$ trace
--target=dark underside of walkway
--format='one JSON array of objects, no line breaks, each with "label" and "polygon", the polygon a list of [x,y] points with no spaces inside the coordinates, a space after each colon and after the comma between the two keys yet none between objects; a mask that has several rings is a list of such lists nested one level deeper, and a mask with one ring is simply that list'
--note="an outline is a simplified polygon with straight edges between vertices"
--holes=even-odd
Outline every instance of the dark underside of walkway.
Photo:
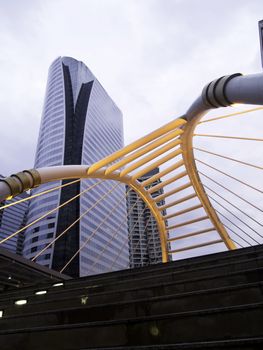
[{"label": "dark underside of walkway", "polygon": [[[0,293],[0,310],[3,310],[3,316],[0,320],[0,349],[36,350],[65,349],[139,349],[247,349],[263,349],[263,245],[248,248],[148,267],[83,278],[68,280],[60,287],[54,287],[49,283],[4,292]],[[27,300],[27,304],[22,306],[14,305],[14,301],[22,298]],[[47,289],[47,295],[34,295],[38,289]]]},{"label": "dark underside of walkway", "polygon": [[43,283],[53,283],[63,281],[71,278],[70,277],[48,268],[35,263],[30,260],[24,258],[5,249],[0,248],[0,293],[9,290],[30,286],[36,284]]}]

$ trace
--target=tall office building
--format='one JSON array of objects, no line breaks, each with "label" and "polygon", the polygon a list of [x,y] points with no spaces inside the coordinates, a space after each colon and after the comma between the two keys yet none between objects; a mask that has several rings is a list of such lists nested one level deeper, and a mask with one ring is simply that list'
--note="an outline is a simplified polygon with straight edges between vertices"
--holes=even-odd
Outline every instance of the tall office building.
[{"label": "tall office building", "polygon": [[[158,227],[156,222],[149,209],[144,202],[134,190],[130,190],[127,197],[128,224],[129,236],[129,244],[130,266],[131,268],[138,267],[160,263],[162,262],[162,253]],[[148,179],[158,173],[160,169],[156,168],[139,179],[142,182]],[[162,188],[151,194],[154,198],[164,193]],[[156,180],[151,186],[157,185],[161,180]],[[164,205],[164,200],[157,204],[160,205]]]},{"label": "tall office building", "polygon": [[[35,161],[35,168],[60,165],[83,164],[89,165],[123,147],[123,128],[121,112],[89,69],[81,62],[69,57],[59,57],[52,64],[49,71],[46,93]],[[37,262],[60,271],[76,252],[81,249],[79,253],[63,272],[73,276],[81,276],[100,273],[128,267],[129,261],[128,246],[125,195],[125,187],[120,185],[106,198],[78,222],[64,235],[56,241],[53,245],[37,258]],[[31,259],[52,240],[60,234],[103,195],[113,187],[114,181],[105,181],[66,206],[49,215],[43,220],[33,225],[27,230],[24,246],[24,256]],[[82,181],[46,195],[32,200],[29,207],[28,222],[30,222],[96,183],[96,178]],[[100,224],[116,204],[123,199],[123,204],[118,207],[104,223]],[[36,193],[62,183],[57,182],[40,187],[32,192]],[[121,225],[115,238],[111,239],[117,225]],[[100,255],[105,245],[109,245],[101,257]]]},{"label": "tall office building", "polygon": [[[25,226],[26,219],[26,215],[28,210],[28,200],[17,204],[13,206],[0,210],[0,240],[1,240],[14,233],[20,229]],[[14,236],[10,239],[4,242],[0,247],[7,249],[12,252],[21,255],[22,253],[22,249],[24,238],[24,231]],[[12,203],[17,201],[28,197],[28,194],[26,192],[17,196],[9,201],[4,201],[0,203],[0,207],[6,204]],[[5,177],[0,174],[0,179]]]}]

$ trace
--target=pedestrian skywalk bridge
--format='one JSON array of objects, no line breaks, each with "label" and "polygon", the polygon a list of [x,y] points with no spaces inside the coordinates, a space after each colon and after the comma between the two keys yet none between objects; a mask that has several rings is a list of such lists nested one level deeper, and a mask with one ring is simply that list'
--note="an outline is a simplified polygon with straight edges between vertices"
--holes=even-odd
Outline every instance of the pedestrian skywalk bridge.
[{"label": "pedestrian skywalk bridge", "polygon": [[[263,243],[263,202],[262,198],[263,188],[262,184],[263,156],[262,142],[263,118],[263,74],[245,76],[234,74],[217,79],[206,86],[201,94],[184,115],[171,121],[94,164],[60,166],[45,168],[25,170],[0,181],[0,200],[10,199],[23,192],[38,187],[38,191],[33,191],[31,195],[22,201],[45,195],[62,187],[67,187],[90,178],[97,180],[73,197],[48,211],[19,230],[1,240],[0,245],[34,225],[61,208],[67,205],[103,182],[111,180],[114,185],[99,198],[63,231],[58,233],[47,245],[32,258],[33,262],[57,241],[69,233],[71,228],[85,216],[89,217],[96,206],[105,203],[105,215],[102,221],[97,223],[97,227],[79,247],[59,272],[64,271],[80,253],[82,249],[92,242],[101,225],[107,225],[107,221],[120,206],[126,206],[126,200],[131,190],[137,192],[138,200],[143,200],[151,214],[149,220],[155,220],[160,236],[163,262],[206,253],[233,249]],[[98,263],[118,234],[118,224],[96,258],[94,263]],[[123,242],[109,271],[116,269],[116,263],[138,223],[129,228],[129,234]],[[120,200],[111,200],[108,206],[107,198],[114,197],[114,190],[125,185],[127,189]],[[141,182],[141,178],[158,167],[159,172]],[[41,185],[55,181],[54,187],[41,189]],[[19,202],[6,202],[0,211]],[[136,202],[127,211],[128,217],[136,206]],[[143,210],[139,215],[144,215]]]}]

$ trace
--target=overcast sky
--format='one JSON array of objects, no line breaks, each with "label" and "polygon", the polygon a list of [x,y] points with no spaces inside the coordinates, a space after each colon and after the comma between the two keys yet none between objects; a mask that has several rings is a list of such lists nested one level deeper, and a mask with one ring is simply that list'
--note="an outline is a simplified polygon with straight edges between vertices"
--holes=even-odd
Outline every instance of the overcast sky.
[{"label": "overcast sky", "polygon": [[258,31],[258,22],[263,16],[263,0],[246,1],[226,0],[217,1],[205,0],[58,0],[0,0],[0,95],[1,117],[0,137],[1,141],[0,158],[1,162],[0,173],[6,175],[33,166],[36,145],[46,83],[48,67],[57,56],[67,55],[83,61],[93,72],[123,112],[125,139],[126,144],[185,112],[189,105],[200,92],[204,84],[222,75],[236,72],[251,73],[261,71]]},{"label": "overcast sky", "polygon": [[[33,167],[37,140],[49,66],[57,56],[70,56],[82,61],[88,66],[123,112],[125,143],[128,143],[183,114],[208,82],[223,75],[239,72],[246,74],[262,72],[258,31],[258,21],[263,19],[263,0],[255,0],[73,0],[0,0],[0,107],[1,115],[0,138],[1,142],[0,155],[0,174],[6,175]],[[262,151],[253,143],[243,149],[241,143],[209,140],[198,138],[197,145],[201,147],[241,159],[262,166]],[[203,132],[225,133],[262,138],[262,112],[252,115],[249,124],[246,119],[238,120],[236,125],[230,120],[210,127],[211,123],[204,124]],[[256,186],[262,187],[262,176],[256,171],[251,173],[247,170],[200,153],[196,156]],[[244,216],[245,225],[237,221],[241,228],[248,230],[247,223],[253,227],[249,231],[253,237],[258,237],[253,230],[262,230],[263,222],[262,214],[263,208],[257,210],[241,201],[235,204],[245,212],[255,217],[260,224]],[[227,183],[233,190],[238,190],[242,196],[256,203],[262,203],[262,193],[250,192],[239,183],[231,183],[228,178]],[[231,201],[235,199],[227,191],[222,194]],[[209,170],[203,165],[198,166],[204,173]],[[221,187],[213,187],[219,193],[223,192]],[[217,176],[210,168],[211,177]],[[219,249],[213,246],[209,251]],[[241,212],[234,211],[239,217]],[[207,179],[206,184],[211,185]]]}]

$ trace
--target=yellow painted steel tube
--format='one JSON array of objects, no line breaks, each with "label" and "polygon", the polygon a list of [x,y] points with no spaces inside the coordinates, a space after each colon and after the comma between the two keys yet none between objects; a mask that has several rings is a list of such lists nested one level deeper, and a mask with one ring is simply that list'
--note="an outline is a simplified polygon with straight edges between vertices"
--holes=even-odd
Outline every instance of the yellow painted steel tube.
[{"label": "yellow painted steel tube", "polygon": [[146,180],[142,182],[142,185],[145,187],[151,184],[162,177],[168,174],[174,170],[175,170],[181,166],[185,165],[184,164],[183,160],[181,160],[172,165],[160,172],[159,172],[153,176]]},{"label": "yellow painted steel tube", "polygon": [[177,139],[172,141],[158,149],[152,152],[144,157],[133,163],[121,171],[121,176],[131,173],[134,170],[144,165],[157,157],[162,155],[166,152],[179,145],[180,145],[181,141],[180,139]]},{"label": "yellow painted steel tube", "polygon": [[180,173],[154,186],[149,189],[148,190],[149,193],[153,193],[166,186],[172,183],[174,183],[178,180],[188,175],[186,171],[184,171]]},{"label": "yellow painted steel tube", "polygon": [[89,174],[91,174],[110,163],[115,161],[120,158],[128,154],[142,146],[143,146],[161,136],[185,124],[186,122],[183,118],[179,118],[172,121],[158,129],[143,137],[127,146],[97,162],[90,166],[88,170]]},{"label": "yellow painted steel tube", "polygon": [[203,186],[198,174],[194,157],[193,148],[193,137],[194,131],[201,117],[198,117],[188,121],[184,128],[184,132],[181,136],[182,144],[182,153],[186,170],[191,181],[193,187],[197,195],[213,225],[219,234],[221,238],[225,244],[227,248],[231,250],[236,249],[236,246],[229,236],[225,228],[221,222],[218,216],[208,198],[206,194]]},{"label": "yellow painted steel tube", "polygon": [[122,159],[116,163],[108,167],[105,172],[106,175],[114,171],[119,169],[125,165],[133,161],[158,147],[182,134],[184,130],[180,129],[175,129],[177,130],[168,133],[147,145],[143,147],[138,150],[136,150],[131,154]]}]

